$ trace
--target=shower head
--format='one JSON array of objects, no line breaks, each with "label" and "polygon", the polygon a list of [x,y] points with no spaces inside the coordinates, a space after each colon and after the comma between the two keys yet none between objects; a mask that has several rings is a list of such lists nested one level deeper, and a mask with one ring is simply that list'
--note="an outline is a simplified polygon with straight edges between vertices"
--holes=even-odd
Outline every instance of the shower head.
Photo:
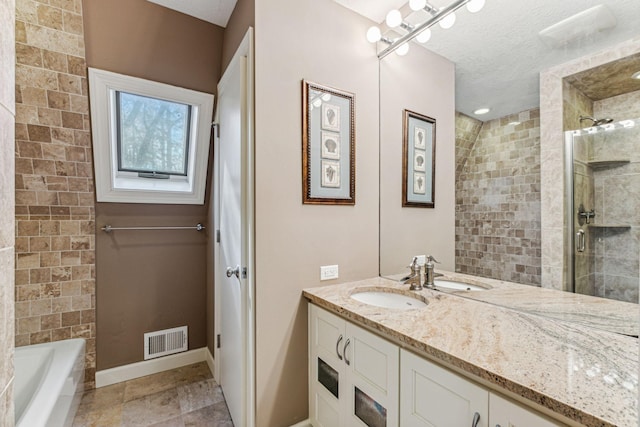
[{"label": "shower head", "polygon": [[613,118],[608,118],[596,119],[592,117],[588,116],[582,116],[582,114],[579,118],[581,124],[583,120],[588,120],[592,121],[592,126],[597,126],[610,123],[613,122]]}]

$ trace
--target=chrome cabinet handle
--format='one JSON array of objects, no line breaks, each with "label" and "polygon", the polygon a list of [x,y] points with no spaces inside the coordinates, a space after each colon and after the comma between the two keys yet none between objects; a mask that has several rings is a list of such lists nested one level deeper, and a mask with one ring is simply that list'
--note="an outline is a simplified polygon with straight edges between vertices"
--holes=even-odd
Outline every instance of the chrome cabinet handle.
[{"label": "chrome cabinet handle", "polygon": [[239,280],[240,276],[240,266],[238,266],[234,269],[231,267],[227,267],[226,271],[226,275],[229,279],[230,278],[235,275]]},{"label": "chrome cabinet handle", "polygon": [[585,250],[585,234],[584,230],[580,229],[576,234],[577,242],[577,249],[576,247],[577,252],[584,252]]},{"label": "chrome cabinet handle", "polygon": [[477,427],[480,420],[480,414],[477,412],[475,412],[474,415],[472,422],[472,427]]},{"label": "chrome cabinet handle", "polygon": [[345,362],[347,365],[350,365],[350,361],[348,360],[346,352],[348,347],[350,344],[350,339],[347,339],[345,345],[343,349],[343,353]]},{"label": "chrome cabinet handle", "polygon": [[343,358],[339,351],[339,345],[340,343],[343,339],[343,335],[341,334],[338,339],[336,343],[336,352],[339,359],[339,360],[343,360]]}]

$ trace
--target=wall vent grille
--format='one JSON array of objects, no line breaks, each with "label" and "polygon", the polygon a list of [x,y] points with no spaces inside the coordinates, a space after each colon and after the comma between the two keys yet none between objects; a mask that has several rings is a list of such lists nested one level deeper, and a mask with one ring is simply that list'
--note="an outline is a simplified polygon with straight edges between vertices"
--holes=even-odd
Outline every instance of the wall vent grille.
[{"label": "wall vent grille", "polygon": [[151,332],[144,334],[144,360],[150,359],[176,353],[182,352],[188,350],[188,331],[187,326]]}]

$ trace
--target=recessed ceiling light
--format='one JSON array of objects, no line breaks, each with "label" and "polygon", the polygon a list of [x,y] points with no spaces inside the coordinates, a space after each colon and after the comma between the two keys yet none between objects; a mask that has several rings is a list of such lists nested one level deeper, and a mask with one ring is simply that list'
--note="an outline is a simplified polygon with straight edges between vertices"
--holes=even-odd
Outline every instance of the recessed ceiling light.
[{"label": "recessed ceiling light", "polygon": [[632,79],[636,79],[640,80],[640,71],[635,72],[632,76],[631,75]]},{"label": "recessed ceiling light", "polygon": [[486,108],[480,108],[474,111],[474,114],[478,115],[482,115],[488,113],[490,110],[490,108]]},{"label": "recessed ceiling light", "polygon": [[519,121],[512,121],[507,124],[509,125],[515,125],[513,126],[518,125],[522,123]]}]

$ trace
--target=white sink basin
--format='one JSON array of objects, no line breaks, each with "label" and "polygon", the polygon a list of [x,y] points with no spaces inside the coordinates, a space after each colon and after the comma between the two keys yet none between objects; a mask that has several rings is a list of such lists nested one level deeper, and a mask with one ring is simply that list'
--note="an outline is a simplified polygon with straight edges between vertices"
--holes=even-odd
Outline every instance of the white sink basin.
[{"label": "white sink basin", "polygon": [[436,288],[439,288],[455,290],[476,291],[482,291],[487,289],[479,286],[457,281],[447,280],[443,280],[435,279],[434,282]]},{"label": "white sink basin", "polygon": [[421,300],[407,295],[395,293],[376,291],[363,291],[351,295],[351,298],[363,303],[379,307],[395,309],[415,309],[427,307],[427,304]]}]

